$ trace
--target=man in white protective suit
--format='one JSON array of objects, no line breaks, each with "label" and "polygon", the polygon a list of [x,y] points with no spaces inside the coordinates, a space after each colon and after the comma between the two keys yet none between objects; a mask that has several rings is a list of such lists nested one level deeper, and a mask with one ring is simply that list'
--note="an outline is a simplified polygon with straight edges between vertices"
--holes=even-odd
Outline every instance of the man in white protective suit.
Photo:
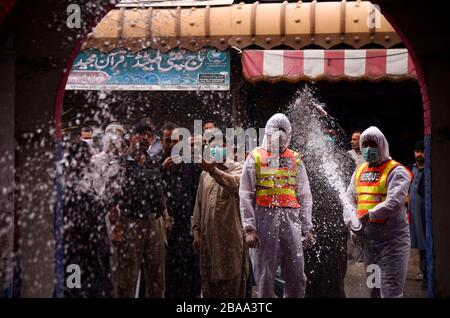
[{"label": "man in white protective suit", "polygon": [[272,116],[266,124],[264,138],[261,146],[254,149],[245,161],[239,188],[241,217],[246,234],[246,241],[248,246],[257,288],[258,297],[263,298],[275,297],[274,290],[274,280],[277,269],[280,265],[285,282],[284,297],[295,298],[303,298],[305,293],[306,279],[304,272],[304,262],[303,245],[307,246],[313,244],[312,225],[312,197],[308,179],[305,168],[298,153],[288,148],[291,140],[292,130],[290,122],[284,114],[279,113]]},{"label": "man in white protective suit", "polygon": [[376,127],[372,126],[363,132],[360,139],[360,146],[365,162],[357,167],[351,179],[347,193],[350,198],[350,203],[355,205],[351,214],[347,211],[344,215],[344,220],[360,240],[362,246],[364,263],[370,274],[374,273],[379,276],[373,278],[373,282],[380,281],[380,290],[376,285],[372,287],[372,297],[384,297],[389,298],[402,297],[407,271],[410,248],[410,239],[408,214],[406,205],[409,188],[413,177],[410,171],[399,163],[391,159],[387,140],[382,132]]}]

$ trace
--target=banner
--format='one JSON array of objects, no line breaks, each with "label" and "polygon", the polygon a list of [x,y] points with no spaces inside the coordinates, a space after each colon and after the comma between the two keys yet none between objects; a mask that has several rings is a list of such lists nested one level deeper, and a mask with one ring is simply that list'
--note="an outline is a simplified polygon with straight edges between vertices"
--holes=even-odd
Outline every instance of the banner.
[{"label": "banner", "polygon": [[158,90],[175,91],[204,90],[229,90],[230,84],[230,57],[229,52],[206,48],[195,52],[182,49],[178,49],[163,53],[158,50],[148,49],[136,53],[121,49],[106,53],[93,49],[86,50],[79,53],[75,60],[66,85],[66,90],[145,90],[154,91]]}]

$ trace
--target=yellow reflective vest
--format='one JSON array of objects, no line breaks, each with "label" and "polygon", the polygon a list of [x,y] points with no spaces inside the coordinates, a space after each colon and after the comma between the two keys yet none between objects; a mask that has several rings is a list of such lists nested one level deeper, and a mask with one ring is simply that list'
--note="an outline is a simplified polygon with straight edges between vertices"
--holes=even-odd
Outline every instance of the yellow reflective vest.
[{"label": "yellow reflective vest", "polygon": [[299,208],[300,204],[297,198],[297,171],[302,162],[298,153],[287,148],[283,153],[276,157],[272,157],[271,153],[261,148],[257,148],[251,153],[255,161],[256,185],[256,202],[259,206],[270,207],[276,207]]},{"label": "yellow reflective vest", "polygon": [[[368,211],[376,206],[380,203],[386,200],[388,190],[387,189],[387,180],[389,175],[393,169],[402,165],[394,160],[389,160],[379,166],[369,167],[367,162],[360,165],[357,169],[355,175],[355,185],[357,196],[357,216],[360,218],[366,215]],[[386,221],[383,219],[377,220],[371,219],[370,222],[383,224]]]}]

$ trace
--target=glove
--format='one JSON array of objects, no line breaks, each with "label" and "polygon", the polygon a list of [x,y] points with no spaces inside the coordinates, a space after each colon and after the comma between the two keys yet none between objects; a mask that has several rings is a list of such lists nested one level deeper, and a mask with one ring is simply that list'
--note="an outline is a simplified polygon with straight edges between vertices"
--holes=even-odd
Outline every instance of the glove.
[{"label": "glove", "polygon": [[305,249],[309,249],[316,243],[312,230],[307,230],[305,233],[303,241],[303,246]]},{"label": "glove", "polygon": [[350,238],[352,245],[357,246],[361,245],[361,238],[360,240],[361,233],[357,232],[356,233],[352,230],[351,232],[350,230]]}]

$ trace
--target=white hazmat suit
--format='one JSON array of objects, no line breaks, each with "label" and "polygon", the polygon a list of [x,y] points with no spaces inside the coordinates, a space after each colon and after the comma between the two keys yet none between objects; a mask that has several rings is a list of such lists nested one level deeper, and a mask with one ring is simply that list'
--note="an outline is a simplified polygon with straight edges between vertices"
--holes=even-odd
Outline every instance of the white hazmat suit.
[{"label": "white hazmat suit", "polygon": [[[259,206],[256,202],[256,183],[255,160],[250,154],[244,164],[239,190],[241,217],[245,231],[255,230],[259,238],[259,247],[251,248],[249,252],[257,287],[258,297],[263,298],[275,297],[274,290],[274,280],[277,269],[280,265],[285,282],[284,297],[295,298],[304,298],[306,283],[306,277],[304,273],[304,258],[302,242],[302,233],[311,230],[312,197],[310,190],[309,182],[304,165],[300,165],[297,170],[297,198],[301,208],[269,207]],[[271,143],[268,139],[276,133],[279,137],[279,154],[288,148],[292,133],[291,125],[287,117],[283,114],[276,114],[269,119],[266,125],[262,148],[273,153],[275,149],[271,149]]]},{"label": "white hazmat suit", "polygon": [[[394,168],[390,173],[387,179],[387,195],[386,200],[378,204],[373,208],[369,210],[369,220],[385,219],[385,224],[366,222],[359,231],[355,231],[361,240],[364,262],[366,267],[372,264],[378,265],[380,269],[381,297],[391,298],[396,297],[402,297],[407,271],[410,248],[410,237],[406,201],[411,181],[411,177],[406,168],[401,165]],[[363,132],[360,139],[360,148],[366,140],[374,140],[378,147],[379,160],[374,165],[380,165],[390,159],[388,142],[382,132],[376,127],[372,126]],[[347,193],[352,203],[356,203],[357,197],[355,182],[356,170],[352,177]],[[350,227],[351,217],[344,217],[345,220]]]}]

